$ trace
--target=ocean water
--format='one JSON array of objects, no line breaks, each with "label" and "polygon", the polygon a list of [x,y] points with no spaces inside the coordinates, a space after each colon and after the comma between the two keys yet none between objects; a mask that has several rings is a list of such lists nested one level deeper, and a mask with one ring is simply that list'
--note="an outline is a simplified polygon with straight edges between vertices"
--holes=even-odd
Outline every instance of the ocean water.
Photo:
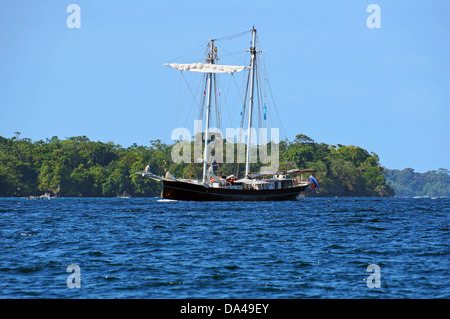
[{"label": "ocean water", "polygon": [[[449,228],[450,198],[304,198],[290,202],[190,202],[168,201],[155,198],[59,198],[48,200],[34,200],[2,198],[0,202],[0,298],[163,298],[167,299],[194,298],[290,299],[303,298],[450,298],[450,233]],[[376,272],[368,271],[368,265],[375,265]],[[68,265],[76,265],[77,269],[67,271]]]}]

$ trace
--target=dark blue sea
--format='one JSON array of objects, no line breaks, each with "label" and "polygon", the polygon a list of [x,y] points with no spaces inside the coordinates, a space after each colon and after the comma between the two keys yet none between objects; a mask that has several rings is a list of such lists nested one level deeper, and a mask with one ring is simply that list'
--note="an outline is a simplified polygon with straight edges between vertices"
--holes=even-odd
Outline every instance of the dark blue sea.
[{"label": "dark blue sea", "polygon": [[155,299],[204,298],[283,299],[306,298],[350,299],[357,298],[450,298],[450,232],[449,228],[450,198],[304,198],[289,202],[189,202],[167,201],[156,198],[57,198],[49,200],[36,200],[1,198],[0,203],[0,298],[148,298]]}]

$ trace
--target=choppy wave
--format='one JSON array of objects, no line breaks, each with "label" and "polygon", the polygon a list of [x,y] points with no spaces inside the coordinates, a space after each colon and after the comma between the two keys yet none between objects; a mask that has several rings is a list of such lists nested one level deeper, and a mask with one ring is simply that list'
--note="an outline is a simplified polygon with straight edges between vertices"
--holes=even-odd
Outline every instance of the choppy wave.
[{"label": "choppy wave", "polygon": [[[100,198],[62,198],[52,201],[28,201],[24,199],[0,199],[0,240],[2,247],[0,262],[1,294],[3,298],[450,298],[449,227],[450,200],[446,198],[392,198],[382,199],[360,198],[303,198],[295,202],[213,202],[203,203],[161,200],[154,198],[131,198],[126,201]],[[81,289],[67,287],[67,265],[77,264],[81,270]],[[366,271],[369,264],[379,265],[381,273],[381,288],[369,288],[367,284],[370,274]]]}]

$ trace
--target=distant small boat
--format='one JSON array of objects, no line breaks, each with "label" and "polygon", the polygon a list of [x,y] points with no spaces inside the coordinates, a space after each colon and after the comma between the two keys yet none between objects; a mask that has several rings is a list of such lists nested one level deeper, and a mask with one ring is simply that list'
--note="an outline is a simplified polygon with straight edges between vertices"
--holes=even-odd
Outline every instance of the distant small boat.
[{"label": "distant small boat", "polygon": [[116,197],[119,198],[130,198],[131,196],[124,191],[122,195]]},{"label": "distant small boat", "polygon": [[43,195],[39,196],[28,196],[27,200],[33,200],[46,199],[50,200],[51,196],[48,192]]}]

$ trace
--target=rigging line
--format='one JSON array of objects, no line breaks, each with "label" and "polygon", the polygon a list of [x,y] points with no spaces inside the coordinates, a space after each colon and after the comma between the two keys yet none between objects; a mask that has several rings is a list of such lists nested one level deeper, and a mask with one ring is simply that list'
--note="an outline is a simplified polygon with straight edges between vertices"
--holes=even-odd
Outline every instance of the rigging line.
[{"label": "rigging line", "polygon": [[[238,87],[233,73],[230,74],[230,79],[229,79],[227,88],[225,92],[224,99],[225,106],[224,104],[224,106],[227,112],[230,128],[233,124],[233,118],[230,113],[230,111],[231,107],[229,106],[228,99],[229,95],[231,90],[230,91],[231,82],[234,81],[237,88],[237,92],[239,96],[240,101],[239,105],[242,105],[242,95],[240,91],[239,92],[239,87]],[[219,87],[221,86],[219,80]]]},{"label": "rigging line", "polygon": [[273,108],[275,111],[278,123],[279,123],[282,135],[285,137],[286,137],[286,132],[284,128],[283,122],[281,121],[279,113],[277,108],[275,102],[272,92],[271,85],[270,87],[270,82],[267,81],[268,87],[269,87],[269,91],[271,95],[273,104]]},{"label": "rigging line", "polygon": [[226,51],[227,54],[221,54],[221,58],[226,57],[230,57],[230,56],[235,58],[241,62],[243,64],[247,64],[247,62],[237,56],[237,54],[242,53],[242,51],[236,51],[232,53],[228,51],[221,46],[217,45],[217,47],[224,51]]},{"label": "rigging line", "polygon": [[[260,97],[261,101],[260,108],[261,123],[261,127],[266,128],[267,128],[267,123],[265,119],[264,118],[264,110],[265,100],[263,94],[264,91],[263,86],[263,82],[260,76],[259,80],[260,90]],[[267,119],[267,115],[266,113],[266,117]]]},{"label": "rigging line", "polygon": [[171,134],[169,137],[169,130],[175,126],[176,124],[176,118],[174,117],[171,118],[173,119],[169,122],[168,120],[166,127],[163,132],[163,140],[171,140]]},{"label": "rigging line", "polygon": [[[232,76],[233,80],[233,81],[236,87],[238,94],[240,98],[241,106],[244,102],[244,94],[243,89],[244,91],[244,85],[242,85],[242,92],[241,89],[240,90],[239,86],[236,81],[236,79],[233,74]],[[244,80],[245,82],[245,78],[244,76]]]},{"label": "rigging line", "polygon": [[269,94],[271,98],[273,105],[273,110],[275,111],[276,119],[280,127],[281,133],[285,138],[287,136],[284,127],[283,123],[280,118],[273,93],[271,87],[269,79],[268,81],[268,77],[267,70],[265,64],[265,59],[263,55],[260,59],[262,63],[262,67],[265,77],[266,82],[269,89]]},{"label": "rigging line", "polygon": [[[266,102],[267,103],[266,108],[267,115],[270,125],[271,128],[275,127],[274,118],[272,115],[272,109],[271,111],[272,106],[267,97],[265,92],[268,90],[266,84],[268,80],[267,81],[267,77],[264,77],[264,81],[262,82],[264,87],[264,99]],[[280,123],[278,123],[278,127],[279,125],[280,127]],[[277,128],[280,129],[279,127]]]},{"label": "rigging line", "polygon": [[223,46],[217,45],[217,47],[226,52],[229,55],[221,55],[221,58],[225,57],[230,56],[234,58],[240,62],[241,63],[245,65],[248,63],[235,55],[237,53],[241,53],[244,51],[238,51],[234,53],[232,53],[225,49]]},{"label": "rigging line", "polygon": [[262,128],[263,126],[262,109],[262,103],[263,101],[262,96],[261,81],[260,76],[261,78],[260,72],[257,72],[256,76],[257,88],[258,109],[258,120],[259,128]]},{"label": "rigging line", "polygon": [[[260,85],[262,86],[261,93],[261,99],[263,102],[262,116],[264,119],[263,123],[263,127],[268,128],[268,127],[272,128],[274,127],[272,118],[269,113],[269,108],[268,110],[267,105],[271,106],[267,98],[266,91],[267,91],[266,86],[266,82],[267,78],[265,76],[265,71],[263,66],[261,66],[262,72],[262,74],[260,74]],[[271,123],[268,126],[267,123]],[[267,120],[268,117],[268,122]]]},{"label": "rigging line", "polygon": [[202,97],[200,102],[199,111],[199,116],[198,118],[202,120],[203,119],[203,115],[206,102],[206,98],[207,82],[207,73],[204,73],[202,79],[203,84],[204,82],[204,87],[203,91],[201,95]]},{"label": "rigging line", "polygon": [[194,97],[194,98],[191,103],[188,114],[185,121],[185,126],[186,128],[188,123],[187,123],[189,119],[194,105],[197,99],[197,95],[199,91],[199,89],[202,83],[202,81],[199,81],[197,87],[196,91],[197,93]]},{"label": "rigging line", "polygon": [[205,42],[204,41],[201,45],[187,52],[176,58],[169,61],[169,63],[171,63],[191,53],[205,46]]},{"label": "rigging line", "polygon": [[257,106],[256,112],[258,119],[258,128],[262,128],[262,109],[261,100],[262,102],[261,93],[261,86],[260,79],[261,75],[259,71],[259,67],[257,59],[255,62],[255,70],[256,94],[256,99],[257,103],[255,103],[255,106]]},{"label": "rigging line", "polygon": [[217,128],[221,129],[220,112],[220,104],[218,94],[217,85],[217,81],[216,74],[213,74],[214,92],[215,111],[216,117],[216,124]]},{"label": "rigging line", "polygon": [[[247,77],[246,86],[244,86],[244,97],[242,105],[242,113],[240,125],[241,130],[239,130],[239,134],[237,139],[237,143],[234,143],[238,145],[242,143],[242,137],[245,121],[247,109],[246,105],[247,101],[247,97],[249,89],[250,75],[250,70]],[[239,166],[240,162],[238,157],[235,163],[235,176],[239,176]],[[243,80],[244,82],[245,80],[245,76]]]},{"label": "rigging line", "polygon": [[255,58],[254,67],[254,74],[255,72],[254,78],[255,76],[254,87],[253,104],[252,117],[256,120],[252,122],[254,123],[254,125],[260,127],[260,107],[259,102],[260,104],[259,97],[259,86],[258,81],[259,83],[258,75],[259,73],[257,67],[257,62]]},{"label": "rigging line", "polygon": [[[243,128],[244,128],[245,121],[247,109],[246,105],[247,101],[247,97],[249,89],[250,72],[248,72],[248,79],[247,84],[245,89],[244,102],[242,106],[242,114],[240,127]],[[238,140],[241,141],[241,139]]]},{"label": "rigging line", "polygon": [[176,117],[170,117],[173,119],[170,121],[168,121],[166,126],[164,130],[162,135],[164,140],[167,139],[171,138],[171,135],[169,138],[169,130],[175,126],[178,126],[179,122],[179,112],[180,106],[181,86],[181,77],[180,75],[179,87],[179,91],[178,102],[177,106]]},{"label": "rigging line", "polygon": [[213,85],[214,103],[215,122],[215,126],[220,128],[219,119],[219,111],[218,98],[217,83],[216,74],[213,74]]},{"label": "rigging line", "polygon": [[244,35],[252,31],[253,30],[248,30],[238,33],[227,36],[222,37],[220,38],[216,38],[215,41],[219,41],[230,40]]},{"label": "rigging line", "polygon": [[[264,98],[265,103],[267,103],[266,108],[266,113],[270,113],[270,109],[271,105],[268,100],[267,97],[266,93],[268,90],[266,84],[268,81],[268,79],[265,67],[265,61],[264,56],[260,57],[260,58],[262,73],[263,80],[261,82],[263,87],[264,95],[263,100]],[[274,122],[272,116],[268,116],[268,115],[272,115],[271,114],[267,114],[265,115],[269,117],[270,127],[274,127]]]},{"label": "rigging line", "polygon": [[179,85],[178,104],[177,107],[176,122],[177,127],[179,124],[179,115],[180,111],[181,97],[181,93],[182,75],[182,71],[180,71],[181,75],[180,74]]},{"label": "rigging line", "polygon": [[[227,113],[228,111],[226,96],[227,92],[222,92],[221,88],[223,88],[222,84],[222,80],[220,76],[217,76],[217,82],[219,93],[219,102],[218,104],[220,108],[220,112],[223,114],[224,113],[224,109],[227,109]],[[220,120],[220,129],[222,130],[224,127],[224,121],[221,115]],[[225,97],[224,95],[225,93]]]},{"label": "rigging line", "polygon": [[227,111],[230,126],[232,125],[232,121],[228,104],[227,100],[229,92],[230,92],[230,87],[233,76],[233,73],[231,73],[231,74],[226,93],[224,97],[225,107],[225,108]]},{"label": "rigging line", "polygon": [[187,85],[188,88],[190,92],[194,98],[194,100],[196,96],[192,90],[186,78],[183,73],[183,71],[180,71],[182,77]]},{"label": "rigging line", "polygon": [[[184,80],[186,84],[189,89],[190,92],[193,97],[192,102],[190,106],[188,114],[186,118],[185,124],[184,124],[186,128],[187,122],[189,119],[193,106],[197,99],[197,94],[194,94],[194,93],[189,84],[187,80],[182,71],[181,70],[181,74],[180,78],[182,77]],[[198,93],[199,86],[200,88],[201,81],[200,81],[197,87],[196,93],[197,91]],[[181,97],[180,100],[181,102]]]}]

